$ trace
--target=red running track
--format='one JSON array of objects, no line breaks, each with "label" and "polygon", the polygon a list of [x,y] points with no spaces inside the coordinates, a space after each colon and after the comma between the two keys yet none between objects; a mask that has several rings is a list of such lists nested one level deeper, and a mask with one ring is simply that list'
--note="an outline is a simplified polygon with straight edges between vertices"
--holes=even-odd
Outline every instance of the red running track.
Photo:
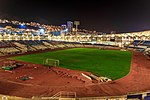
[{"label": "red running track", "polygon": [[[10,95],[15,96],[23,97],[27,97],[29,98],[33,96],[51,96],[61,91],[69,91],[76,92],[78,97],[85,97],[106,96],[115,96],[124,95],[131,92],[138,92],[150,90],[150,64],[150,60],[145,57],[142,53],[137,52],[133,52],[132,56],[132,60],[130,72],[128,75],[122,78],[109,83],[97,84],[86,82],[84,82],[72,76],[72,78],[68,77],[69,76],[66,77],[61,71],[66,72],[64,73],[69,73],[69,75],[79,75],[77,74],[82,72],[80,71],[74,71],[66,69],[60,68],[47,69],[40,65],[26,63],[27,68],[25,66],[19,69],[17,69],[13,72],[12,73],[8,72],[3,72],[5,71],[0,70],[0,94]],[[34,79],[23,82],[19,80],[16,79],[16,77],[24,74],[28,74],[34,77]],[[36,69],[32,69],[34,65],[38,68]],[[38,70],[39,67],[40,70]],[[56,73],[59,72],[61,73]]]}]

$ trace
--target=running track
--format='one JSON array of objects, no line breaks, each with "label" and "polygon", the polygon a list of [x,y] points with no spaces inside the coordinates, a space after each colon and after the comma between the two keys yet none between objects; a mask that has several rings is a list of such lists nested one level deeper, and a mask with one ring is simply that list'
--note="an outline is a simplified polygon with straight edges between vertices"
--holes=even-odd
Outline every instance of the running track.
[{"label": "running track", "polygon": [[115,96],[124,95],[128,93],[134,92],[134,93],[143,91],[144,92],[148,90],[150,90],[150,68],[150,60],[145,57],[142,53],[137,52],[133,52],[132,56],[132,60],[130,72],[128,75],[122,78],[112,82],[101,84],[90,85],[82,86],[75,86],[71,87],[71,86],[57,87],[53,87],[49,86],[45,87],[41,86],[27,86],[27,85],[12,83],[14,82],[4,81],[0,80],[0,94],[10,95],[22,97],[27,97],[29,98],[33,96],[51,96],[61,91],[69,91],[76,92],[78,97],[86,97],[105,96]]}]

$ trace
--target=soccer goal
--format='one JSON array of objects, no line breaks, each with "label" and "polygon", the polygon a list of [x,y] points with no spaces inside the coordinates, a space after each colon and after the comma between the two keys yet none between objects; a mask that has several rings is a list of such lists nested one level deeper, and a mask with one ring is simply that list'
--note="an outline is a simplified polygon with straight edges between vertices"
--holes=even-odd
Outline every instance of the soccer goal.
[{"label": "soccer goal", "polygon": [[55,66],[59,66],[59,60],[55,59],[51,59],[47,58],[48,59],[43,60],[43,64],[50,67]]}]

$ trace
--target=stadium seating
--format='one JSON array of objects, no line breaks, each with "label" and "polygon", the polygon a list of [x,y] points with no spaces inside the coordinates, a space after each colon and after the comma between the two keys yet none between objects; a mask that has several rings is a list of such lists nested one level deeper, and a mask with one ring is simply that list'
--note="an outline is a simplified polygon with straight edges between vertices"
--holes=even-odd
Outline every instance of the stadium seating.
[{"label": "stadium seating", "polygon": [[135,94],[131,95],[127,95],[127,99],[135,99],[142,100],[142,94]]},{"label": "stadium seating", "polygon": [[132,44],[136,46],[142,41],[140,40],[134,40]]},{"label": "stadium seating", "polygon": [[143,40],[142,45],[149,46],[150,46],[150,41],[144,41]]},{"label": "stadium seating", "polygon": [[150,100],[150,96],[146,96],[145,95],[144,100]]},{"label": "stadium seating", "polygon": [[134,40],[133,43],[130,43],[132,44],[127,47],[130,48],[134,48],[138,51],[141,51],[142,52],[150,46],[150,41],[136,40]]},{"label": "stadium seating", "polygon": [[1,41],[0,44],[0,53],[5,54],[19,53],[20,51],[15,44],[14,44],[9,41]]}]

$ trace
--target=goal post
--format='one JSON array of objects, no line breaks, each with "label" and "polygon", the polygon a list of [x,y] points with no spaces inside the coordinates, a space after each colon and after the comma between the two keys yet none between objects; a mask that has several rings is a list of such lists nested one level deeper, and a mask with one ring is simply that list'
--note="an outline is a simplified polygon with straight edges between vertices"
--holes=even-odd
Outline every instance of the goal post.
[{"label": "goal post", "polygon": [[54,66],[59,66],[59,60],[55,59],[52,59],[48,58],[44,60],[43,61],[43,65],[49,66],[50,67],[54,67],[52,66],[56,67]]}]

